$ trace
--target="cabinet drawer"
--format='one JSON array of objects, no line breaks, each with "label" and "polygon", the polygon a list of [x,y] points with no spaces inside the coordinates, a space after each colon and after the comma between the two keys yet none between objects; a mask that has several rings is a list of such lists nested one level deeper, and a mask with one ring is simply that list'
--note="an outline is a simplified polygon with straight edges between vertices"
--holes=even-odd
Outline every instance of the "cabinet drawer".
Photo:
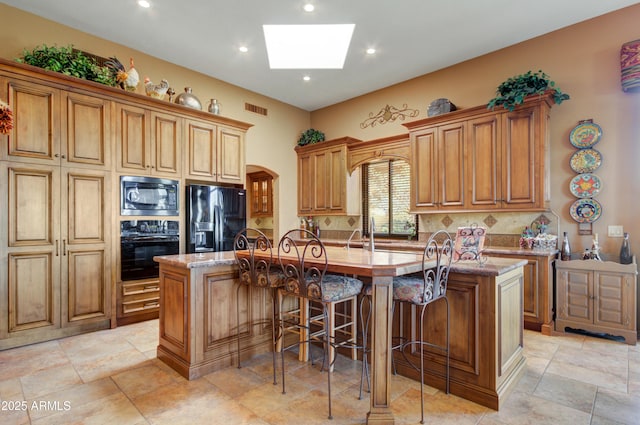
[{"label": "cabinet drawer", "polygon": [[129,296],[137,295],[142,294],[151,294],[155,293],[159,299],[159,281],[147,281],[143,282],[121,283],[121,293],[123,300],[129,298]]},{"label": "cabinet drawer", "polygon": [[142,311],[157,310],[159,307],[159,297],[147,297],[133,300],[123,301],[122,306],[122,314],[128,314]]}]

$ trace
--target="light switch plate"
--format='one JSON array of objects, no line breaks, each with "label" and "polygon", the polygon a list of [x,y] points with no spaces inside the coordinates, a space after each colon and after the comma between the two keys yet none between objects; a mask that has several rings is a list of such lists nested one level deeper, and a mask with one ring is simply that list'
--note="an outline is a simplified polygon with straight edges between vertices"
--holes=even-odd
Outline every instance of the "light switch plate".
[{"label": "light switch plate", "polygon": [[623,237],[623,226],[619,225],[609,225],[608,228],[608,236],[611,237]]}]

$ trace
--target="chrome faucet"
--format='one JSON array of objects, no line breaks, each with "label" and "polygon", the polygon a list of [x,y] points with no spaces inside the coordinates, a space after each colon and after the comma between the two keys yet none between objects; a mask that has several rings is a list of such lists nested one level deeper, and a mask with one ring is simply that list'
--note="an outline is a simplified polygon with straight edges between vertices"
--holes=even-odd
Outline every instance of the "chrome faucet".
[{"label": "chrome faucet", "polygon": [[350,243],[356,233],[359,233],[361,238],[362,238],[362,233],[360,229],[359,228],[355,228],[357,229],[354,229],[347,242],[346,249],[348,250],[350,247]]},{"label": "chrome faucet", "polygon": [[369,247],[369,251],[374,252],[375,252],[374,233],[376,230],[374,217],[371,217],[370,220],[370,233],[369,231],[370,236]]}]

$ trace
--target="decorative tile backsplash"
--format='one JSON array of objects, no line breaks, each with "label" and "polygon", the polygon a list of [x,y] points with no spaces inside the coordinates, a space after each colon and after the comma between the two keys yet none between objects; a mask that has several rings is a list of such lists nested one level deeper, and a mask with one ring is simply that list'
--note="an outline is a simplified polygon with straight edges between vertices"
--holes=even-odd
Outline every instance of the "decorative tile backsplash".
[{"label": "decorative tile backsplash", "polygon": [[[431,233],[443,229],[455,234],[458,227],[474,225],[486,226],[488,232],[485,241],[485,246],[500,246],[517,247],[522,232],[525,228],[534,226],[535,231],[541,222],[546,226],[546,233],[557,234],[558,230],[558,217],[552,212],[534,212],[530,213],[514,212],[501,212],[479,213],[460,213],[426,214],[420,215],[419,224],[419,240],[426,241]],[[321,234],[323,238],[340,239],[347,239],[354,229],[362,228],[362,219],[358,216],[328,216],[326,217],[315,217],[321,222]]]}]

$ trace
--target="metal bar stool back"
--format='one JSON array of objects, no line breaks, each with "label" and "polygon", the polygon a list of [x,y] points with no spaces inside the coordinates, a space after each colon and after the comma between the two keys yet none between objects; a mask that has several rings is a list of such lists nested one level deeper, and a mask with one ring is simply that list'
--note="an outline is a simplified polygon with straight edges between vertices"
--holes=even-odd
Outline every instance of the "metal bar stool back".
[{"label": "metal bar stool back", "polygon": [[[272,301],[272,318],[263,322],[270,322],[272,335],[273,373],[274,385],[276,385],[276,344],[278,337],[279,326],[277,327],[275,321],[278,316],[277,289],[283,285],[283,275],[274,263],[272,244],[267,236],[258,229],[250,228],[243,228],[234,238],[234,253],[239,269],[239,284],[237,288],[236,304],[237,323],[238,329],[237,348],[238,368],[241,368],[240,321],[240,288],[250,286],[270,290]],[[240,255],[241,250],[244,255]]]},{"label": "metal bar stool back", "polygon": [[[419,349],[421,388],[421,423],[424,423],[424,345],[437,348],[445,354],[445,392],[449,394],[449,362],[450,358],[449,351],[449,304],[446,294],[448,278],[453,255],[453,241],[448,232],[441,230],[431,235],[423,251],[422,272],[417,276],[402,276],[393,278],[393,295],[394,301],[412,304],[419,307],[420,312],[417,335],[419,339],[406,341],[393,348],[400,349],[407,363],[417,370],[417,366],[410,361],[405,353],[405,349],[414,345],[418,345]],[[446,307],[446,316],[445,345],[443,346],[424,341],[424,320],[426,307],[440,299],[444,300]]]},{"label": "metal bar stool back", "polygon": [[[335,304],[350,300],[355,309],[358,295],[361,291],[363,284],[359,279],[351,277],[327,273],[328,265],[327,252],[323,243],[310,231],[295,229],[286,233],[281,239],[278,246],[278,259],[284,275],[284,284],[280,291],[320,303],[323,311],[323,331],[314,335],[322,337],[324,357],[328,362],[327,373],[329,419],[332,419],[331,402],[331,373],[332,365],[335,360],[333,352],[336,347],[349,347],[357,345],[357,337],[353,331],[350,340],[342,341],[338,340],[334,323],[334,310]],[[285,392],[284,353],[287,349],[315,340],[310,332],[306,332],[309,339],[281,348],[283,393]],[[353,328],[357,330],[357,319],[352,316]],[[298,325],[309,328],[309,321]],[[286,325],[280,321],[281,327]],[[284,335],[281,330],[280,336]]]}]

